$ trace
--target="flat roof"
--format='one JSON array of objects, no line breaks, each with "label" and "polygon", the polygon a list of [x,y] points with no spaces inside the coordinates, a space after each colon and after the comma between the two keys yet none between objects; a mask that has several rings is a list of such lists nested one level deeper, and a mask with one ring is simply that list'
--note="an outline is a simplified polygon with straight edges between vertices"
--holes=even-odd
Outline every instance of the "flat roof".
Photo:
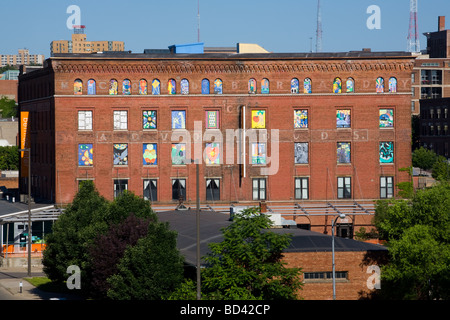
[{"label": "flat roof", "polygon": [[362,51],[311,53],[225,53],[214,53],[210,52],[206,53],[180,53],[154,52],[146,50],[147,53],[115,52],[91,53],[92,54],[80,53],[58,53],[49,58],[50,59],[117,59],[238,59],[267,59],[271,60],[276,59],[334,59],[352,58],[354,59],[375,58],[417,58],[412,52],[395,51],[383,52]]},{"label": "flat roof", "polygon": [[[170,229],[178,232],[177,244],[178,248],[188,263],[195,265],[197,260],[197,219],[196,210],[186,210],[184,211],[174,211],[158,212],[157,214],[160,221],[169,223]],[[331,235],[324,234],[297,228],[274,228],[269,230],[281,234],[292,234],[292,240],[290,246],[283,251],[287,253],[296,252],[331,252],[332,239]],[[220,242],[223,240],[222,228],[229,226],[232,222],[229,214],[206,211],[200,211],[200,254],[203,258],[209,251],[208,244]],[[351,251],[355,252],[370,251],[387,251],[388,249],[383,246],[350,239],[335,237],[335,252],[347,252]]]}]

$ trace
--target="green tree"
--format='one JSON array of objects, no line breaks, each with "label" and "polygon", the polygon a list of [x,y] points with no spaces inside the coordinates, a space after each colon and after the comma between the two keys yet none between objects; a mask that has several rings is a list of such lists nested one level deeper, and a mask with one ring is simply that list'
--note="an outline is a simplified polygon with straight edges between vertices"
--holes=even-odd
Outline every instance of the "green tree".
[{"label": "green tree", "polygon": [[437,180],[440,181],[450,181],[450,164],[445,157],[441,156],[438,156],[438,157],[432,168],[432,177]]},{"label": "green tree", "polygon": [[1,115],[4,119],[5,118],[17,117],[17,108],[15,100],[7,98],[6,96],[2,96],[0,100],[0,107]]},{"label": "green tree", "polygon": [[149,225],[148,235],[138,240],[136,245],[127,247],[123,257],[117,265],[118,272],[108,278],[110,288],[107,293],[108,297],[115,300],[160,300],[165,298],[180,285],[183,280],[183,258],[180,254],[176,246],[177,234],[170,230],[167,223],[153,223]]},{"label": "green tree", "polygon": [[[282,261],[283,250],[289,246],[291,239],[290,235],[281,235],[268,230],[271,226],[271,220],[265,215],[260,214],[258,207],[245,210],[242,214],[236,215],[232,224],[223,230],[224,241],[210,244],[210,253],[205,256],[207,267],[202,270],[202,298],[220,300],[254,300],[297,299],[302,285],[300,279],[300,268],[287,268]],[[195,290],[195,282],[188,280],[172,295],[171,299],[193,299]]]},{"label": "green tree", "polygon": [[92,294],[94,268],[91,249],[98,237],[107,233],[112,226],[123,223],[132,214],[139,218],[146,219],[151,222],[156,222],[156,215],[151,208],[149,203],[129,192],[124,193],[111,202],[100,196],[92,181],[85,181],[80,185],[80,189],[76,195],[72,203],[68,205],[64,212],[55,223],[51,234],[46,238],[46,249],[43,255],[44,271],[51,280],[57,282],[64,282],[68,276],[66,271],[68,266],[75,265],[80,268],[83,294]]},{"label": "green tree", "polygon": [[450,258],[450,185],[446,183],[441,183],[431,188],[417,191],[410,200],[384,200],[377,203],[374,223],[381,237],[388,241],[390,262],[382,268],[382,287],[386,287],[390,290],[383,290],[384,297],[400,299],[450,299],[450,276],[449,278]]},{"label": "green tree", "polygon": [[108,204],[107,200],[100,196],[92,181],[86,181],[81,184],[79,190],[72,203],[68,205],[63,214],[55,221],[52,231],[46,238],[46,248],[43,253],[43,270],[52,281],[63,283],[68,278],[67,269],[70,265],[77,265],[81,270],[82,289],[89,291],[91,270],[90,265],[89,249],[90,245],[98,234],[106,231],[108,227],[105,218],[104,218],[108,209]]},{"label": "green tree", "polygon": [[423,147],[420,147],[420,148],[413,151],[412,156],[412,163],[414,167],[417,167],[424,170],[428,170],[432,169],[433,166],[437,159],[437,156],[435,152],[431,150],[429,150]]},{"label": "green tree", "polygon": [[0,170],[18,170],[19,166],[19,148],[16,146],[6,146],[4,147],[0,147]]}]

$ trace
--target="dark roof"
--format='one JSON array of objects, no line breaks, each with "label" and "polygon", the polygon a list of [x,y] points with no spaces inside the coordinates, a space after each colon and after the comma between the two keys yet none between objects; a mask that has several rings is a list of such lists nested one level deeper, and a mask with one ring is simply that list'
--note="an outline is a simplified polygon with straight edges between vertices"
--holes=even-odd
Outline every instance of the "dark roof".
[{"label": "dark roof", "polygon": [[[4,199],[0,199],[0,223],[5,222],[12,216],[25,216],[19,213],[26,213],[27,217],[28,209],[28,204],[20,202],[16,200],[16,202],[11,202]],[[42,210],[46,210],[54,207],[54,205],[48,204],[32,203],[30,207],[31,209],[32,219],[37,213],[41,213]]]},{"label": "dark roof", "polygon": [[202,59],[206,60],[213,59],[234,59],[238,60],[253,59],[267,60],[282,59],[290,60],[295,59],[369,59],[380,58],[415,58],[413,54],[409,52],[397,51],[378,52],[366,51],[333,52],[313,53],[278,53],[274,52],[268,53],[236,53],[218,52],[196,53],[181,53],[175,54],[166,51],[146,49],[143,53],[133,53],[126,51],[95,53],[62,53],[54,54],[50,59],[65,58],[84,59],[88,58],[93,59]]},{"label": "dark roof", "polygon": [[[159,212],[158,215],[160,221],[169,223],[171,229],[178,233],[178,248],[185,258],[187,262],[195,265],[197,257],[196,251],[197,235],[197,227],[196,222],[197,216],[195,210],[187,210],[185,211],[177,211]],[[292,235],[292,240],[290,245],[284,252],[331,252],[332,236],[297,228],[275,228],[270,231],[283,234],[288,233]],[[214,242],[219,242],[223,240],[221,229],[230,225],[231,223],[229,214],[213,212],[201,211],[200,216],[200,256],[204,257],[209,250],[208,244]],[[388,249],[382,246],[344,238],[335,237],[335,251],[383,251]]]}]

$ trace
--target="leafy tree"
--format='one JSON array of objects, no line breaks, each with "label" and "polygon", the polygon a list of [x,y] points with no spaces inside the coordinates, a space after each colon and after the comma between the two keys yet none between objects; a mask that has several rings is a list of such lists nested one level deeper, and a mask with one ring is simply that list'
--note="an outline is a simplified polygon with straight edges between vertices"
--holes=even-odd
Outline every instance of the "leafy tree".
[{"label": "leafy tree", "polygon": [[[235,216],[233,223],[223,230],[224,240],[219,243],[209,244],[210,252],[205,258],[207,266],[202,272],[202,298],[217,300],[255,300],[296,299],[302,285],[299,278],[301,270],[296,268],[287,268],[281,260],[283,256],[283,250],[289,246],[291,240],[290,235],[282,235],[269,231],[272,222],[267,216],[259,213],[259,208],[246,209],[242,214]],[[190,299],[195,296],[195,283],[189,279],[172,295],[170,299]]]},{"label": "leafy tree", "polygon": [[[67,279],[68,275],[66,271],[68,266],[75,265],[79,267],[81,271],[82,290],[85,294],[92,293],[94,269],[97,265],[93,263],[91,251],[98,237],[107,233],[111,228],[125,222],[131,213],[139,218],[146,219],[150,222],[156,222],[156,215],[152,210],[149,203],[129,192],[124,193],[113,201],[109,202],[99,195],[92,181],[85,181],[80,185],[80,189],[72,202],[54,224],[53,230],[46,240],[46,249],[43,256],[44,271],[52,281],[63,282]],[[100,243],[107,245],[98,250],[111,250],[105,242]],[[121,238],[126,243],[133,240],[130,234],[130,238]],[[96,270],[95,275],[99,275]]]},{"label": "leafy tree", "polygon": [[176,242],[177,234],[170,230],[167,223],[153,223],[148,226],[148,232],[147,236],[140,238],[134,246],[130,246],[126,249],[123,257],[117,265],[118,272],[108,278],[110,288],[107,293],[108,297],[115,300],[160,300],[167,297],[183,280],[183,258],[180,254],[176,246]]},{"label": "leafy tree", "polygon": [[420,147],[420,148],[413,151],[412,156],[412,163],[414,167],[419,167],[419,168],[424,170],[428,170],[432,169],[433,166],[437,159],[437,156],[435,152],[431,150],[429,150],[423,147]]},{"label": "leafy tree", "polygon": [[72,203],[68,205],[64,212],[55,222],[51,233],[46,237],[46,248],[43,253],[43,270],[52,281],[63,283],[68,278],[67,269],[70,265],[77,265],[81,270],[82,289],[89,286],[90,259],[88,249],[93,240],[98,234],[106,231],[108,227],[104,218],[108,208],[107,200],[100,196],[92,181],[86,181],[81,184],[79,192],[76,195]]},{"label": "leafy tree", "polygon": [[111,226],[107,233],[103,235],[99,235],[90,248],[90,254],[92,261],[92,294],[95,298],[99,298],[103,299],[107,297],[107,292],[110,287],[107,281],[107,279],[118,271],[117,265],[124,254],[127,247],[135,245],[139,239],[145,237],[148,232],[148,226],[151,220],[147,218],[137,218],[134,214],[130,214],[122,223],[116,224]]},{"label": "leafy tree", "polygon": [[18,170],[19,166],[19,148],[16,146],[6,146],[4,147],[0,147],[0,170]]},{"label": "leafy tree", "polygon": [[377,203],[374,223],[381,236],[388,241],[390,262],[382,268],[382,280],[390,290],[383,290],[383,296],[398,299],[450,299],[450,276],[449,272],[450,264],[450,184],[442,183],[431,188],[417,191],[410,200],[384,200]]},{"label": "leafy tree", "polygon": [[7,98],[6,96],[2,96],[0,100],[0,107],[1,115],[4,119],[5,118],[17,117],[17,108],[15,100]]},{"label": "leafy tree", "polygon": [[438,157],[432,168],[432,177],[437,180],[440,181],[450,181],[450,164],[445,157],[441,156],[438,156]]}]

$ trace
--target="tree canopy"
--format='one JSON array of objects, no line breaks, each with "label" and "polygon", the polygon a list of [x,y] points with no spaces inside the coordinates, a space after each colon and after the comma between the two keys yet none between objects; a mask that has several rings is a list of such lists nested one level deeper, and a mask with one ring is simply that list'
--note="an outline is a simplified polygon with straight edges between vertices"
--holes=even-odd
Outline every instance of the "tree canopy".
[{"label": "tree canopy", "polygon": [[382,279],[385,283],[388,290],[382,290],[386,297],[398,299],[450,299],[450,293],[450,236],[450,183],[440,183],[434,187],[417,191],[410,200],[384,200],[378,202],[374,222],[381,238],[387,240],[389,248],[390,262],[382,268]]},{"label": "tree canopy", "polygon": [[[284,249],[289,246],[291,239],[290,235],[281,235],[270,231],[271,221],[266,215],[260,214],[259,208],[252,208],[246,210],[241,214],[235,216],[232,224],[222,230],[224,238],[222,242],[209,244],[210,253],[205,256],[206,265],[201,274],[201,289],[202,299],[221,300],[253,300],[298,299],[298,295],[302,285],[300,279],[300,268],[289,268],[281,261]],[[195,285],[194,281],[189,280],[170,298],[175,299],[193,299],[195,295]]]}]

